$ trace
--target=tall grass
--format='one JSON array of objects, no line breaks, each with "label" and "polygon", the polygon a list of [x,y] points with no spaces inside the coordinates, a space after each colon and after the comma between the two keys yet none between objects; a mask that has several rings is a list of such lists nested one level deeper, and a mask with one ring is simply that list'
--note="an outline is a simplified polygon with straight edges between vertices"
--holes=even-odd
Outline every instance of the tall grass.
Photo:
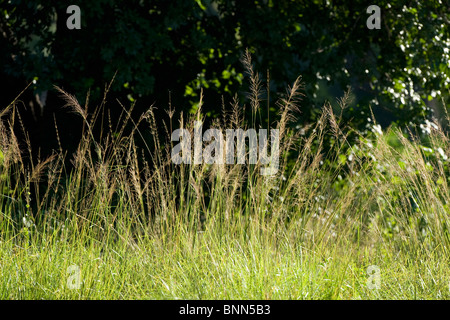
[{"label": "tall grass", "polygon": [[[341,114],[350,101],[348,94],[338,101],[341,112],[335,113],[329,103],[324,106],[322,116],[302,134],[291,126],[301,107],[301,81],[299,77],[277,104],[281,112],[271,126],[280,130],[281,144],[280,170],[273,176],[259,175],[261,164],[224,164],[176,165],[172,164],[170,134],[174,127],[194,130],[194,122],[203,119],[201,98],[196,115],[180,115],[180,123],[166,125],[167,141],[161,141],[152,107],[134,123],[131,117],[131,110],[123,106],[122,125],[115,129],[111,123],[98,140],[93,133],[93,127],[106,101],[92,115],[72,95],[57,87],[68,107],[84,120],[82,138],[74,155],[65,155],[61,146],[51,157],[36,164],[27,161],[11,128],[15,121],[21,121],[13,103],[2,115],[4,119],[0,129],[0,231],[0,297],[6,299],[379,299],[449,298],[450,294],[450,272],[448,268],[449,223],[448,156],[450,152],[448,135],[438,126],[433,126],[427,137],[427,147],[412,131],[407,135],[397,127],[381,132],[373,119],[372,132],[361,133],[345,126]],[[255,128],[262,123],[261,116],[263,86],[248,54],[244,62],[250,78],[251,121],[247,121],[241,103],[235,98],[229,111],[211,124],[218,129]],[[142,136],[141,128],[145,123],[154,141],[146,141],[149,158],[144,159],[133,137]],[[372,265],[379,267],[381,278],[379,289],[370,289],[367,268]],[[70,289],[68,268],[73,264],[81,269],[81,287]],[[64,166],[64,157],[72,157],[73,169],[69,171]],[[128,123],[133,127],[131,134],[124,135]]]}]

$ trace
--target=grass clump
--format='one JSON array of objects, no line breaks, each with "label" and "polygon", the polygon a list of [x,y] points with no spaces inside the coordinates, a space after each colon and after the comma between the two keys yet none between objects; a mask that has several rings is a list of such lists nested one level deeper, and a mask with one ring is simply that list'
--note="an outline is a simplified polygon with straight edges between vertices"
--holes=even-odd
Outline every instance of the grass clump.
[{"label": "grass clump", "polygon": [[[92,128],[104,104],[93,115],[79,105],[76,98],[58,88],[69,108],[81,116],[84,122],[82,138],[73,159],[73,170],[66,172],[62,148],[52,156],[34,165],[27,163],[11,128],[14,121],[20,121],[13,108],[0,129],[0,299],[11,299],[448,299],[450,295],[448,260],[449,237],[448,174],[449,137],[437,126],[428,133],[426,145],[411,132],[407,135],[397,127],[381,132],[375,122],[365,134],[344,126],[341,114],[335,114],[329,104],[324,105],[322,117],[302,135],[290,126],[299,109],[301,83],[299,78],[279,102],[280,114],[272,126],[280,130],[280,169],[273,177],[260,175],[261,164],[222,164],[176,165],[172,163],[170,133],[167,128],[168,143],[160,141],[152,108],[135,123],[124,106],[122,126],[95,139]],[[232,104],[232,111],[212,123],[212,127],[224,130],[259,126],[262,86],[247,54],[245,62],[251,81],[251,123],[246,123],[243,110],[237,98]],[[154,140],[145,142],[151,157],[144,159],[134,140],[145,122]],[[196,114],[180,118],[179,127],[194,131],[194,121],[203,120],[201,100]],[[347,95],[339,101],[342,111],[349,102]],[[368,266],[376,266],[378,279],[368,272]],[[133,128],[130,135],[125,135],[125,126],[131,122]]]}]

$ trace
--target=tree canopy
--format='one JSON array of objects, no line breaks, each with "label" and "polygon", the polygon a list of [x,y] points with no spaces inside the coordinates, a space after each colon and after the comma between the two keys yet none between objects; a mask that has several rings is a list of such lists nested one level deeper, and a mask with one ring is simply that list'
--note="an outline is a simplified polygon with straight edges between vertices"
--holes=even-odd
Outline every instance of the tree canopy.
[{"label": "tree canopy", "polygon": [[[369,17],[367,1],[271,0],[247,1],[217,0],[150,0],[120,0],[76,1],[81,10],[81,29],[69,30],[66,25],[68,2],[52,0],[0,0],[0,42],[3,80],[22,78],[28,81],[36,80],[33,90],[37,93],[52,89],[53,85],[61,86],[82,100],[89,90],[92,98],[101,97],[105,86],[117,74],[111,90],[121,98],[136,102],[142,109],[154,102],[162,109],[167,105],[170,92],[172,103],[180,110],[194,110],[202,87],[205,95],[205,108],[212,117],[218,114],[223,96],[226,104],[236,93],[245,97],[245,75],[241,60],[244,51],[248,48],[262,80],[266,80],[269,70],[271,96],[275,99],[277,93],[293,82],[298,75],[302,76],[305,96],[302,103],[302,122],[307,122],[315,118],[325,99],[340,96],[350,87],[354,95],[354,104],[346,113],[347,120],[358,126],[364,125],[371,106],[385,125],[395,121],[403,124],[418,123],[431,115],[428,100],[437,100],[441,104],[449,101],[450,75],[450,7],[448,1],[376,1],[381,11],[381,29],[368,29],[366,22]],[[17,88],[17,92],[8,93],[13,97],[24,88]],[[271,112],[276,112],[276,105],[272,103]]]}]

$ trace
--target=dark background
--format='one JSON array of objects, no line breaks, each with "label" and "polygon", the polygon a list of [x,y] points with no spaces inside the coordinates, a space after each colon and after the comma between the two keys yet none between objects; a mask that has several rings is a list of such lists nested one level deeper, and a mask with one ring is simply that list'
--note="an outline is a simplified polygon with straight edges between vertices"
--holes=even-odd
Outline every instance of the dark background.
[{"label": "dark background", "polygon": [[[132,0],[60,1],[10,1],[0,0],[0,92],[0,107],[5,109],[31,81],[36,80],[19,98],[15,106],[31,139],[34,155],[44,157],[57,147],[55,121],[64,148],[73,153],[81,133],[82,118],[61,107],[64,103],[52,85],[56,85],[75,95],[83,106],[89,91],[89,113],[100,105],[106,85],[116,76],[106,100],[114,122],[122,111],[116,99],[128,107],[135,102],[133,114],[136,118],[154,104],[159,125],[168,120],[167,112],[169,101],[175,109],[174,124],[181,113],[195,112],[202,87],[204,94],[204,108],[209,120],[221,114],[222,100],[228,109],[235,94],[244,104],[249,90],[247,78],[241,60],[246,49],[252,54],[254,67],[264,84],[270,71],[270,119],[275,119],[277,111],[275,101],[300,74],[304,86],[298,127],[316,120],[324,102],[328,100],[337,107],[336,98],[341,97],[349,87],[352,91],[353,102],[343,115],[348,124],[360,130],[365,130],[371,106],[377,119],[384,127],[390,125],[409,126],[422,123],[427,118],[442,118],[442,104],[448,104],[450,81],[449,35],[450,7],[448,1],[375,1],[381,10],[381,29],[367,29],[366,22],[370,15],[366,10],[371,3],[364,1],[302,1],[272,0],[249,1],[211,0],[143,1]],[[69,15],[65,10],[73,3],[81,8],[81,30],[70,30],[65,26]],[[263,107],[263,120],[267,112]]]}]

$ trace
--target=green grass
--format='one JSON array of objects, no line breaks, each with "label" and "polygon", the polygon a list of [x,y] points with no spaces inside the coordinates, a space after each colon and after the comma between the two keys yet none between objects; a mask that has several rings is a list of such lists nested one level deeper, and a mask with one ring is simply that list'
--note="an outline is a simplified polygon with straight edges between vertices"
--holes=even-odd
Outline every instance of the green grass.
[{"label": "green grass", "polygon": [[[62,147],[54,156],[35,165],[27,164],[20,151],[14,134],[3,124],[0,131],[0,299],[446,299],[450,298],[449,233],[449,138],[441,129],[433,129],[424,140],[406,138],[401,129],[391,128],[382,133],[372,127],[373,131],[359,132],[346,127],[327,104],[320,120],[311,126],[303,136],[289,126],[297,108],[300,87],[298,80],[279,104],[280,114],[274,126],[280,129],[282,139],[280,169],[277,175],[269,177],[258,174],[260,165],[174,165],[170,158],[171,145],[158,140],[156,122],[151,108],[134,126],[129,136],[124,134],[131,110],[124,110],[121,128],[113,129],[96,141],[92,129],[103,104],[90,116],[71,95],[61,91],[70,107],[85,120],[83,136],[73,160],[74,170],[66,172]],[[146,163],[131,137],[143,135],[137,126],[146,122],[154,140],[148,142],[152,156]],[[231,114],[212,124],[218,128],[247,128],[237,101]],[[253,96],[251,100],[252,126],[259,115],[260,82],[250,69]],[[202,118],[200,101],[197,114],[181,121],[177,127],[192,128],[193,122]],[[368,269],[371,265],[379,268],[379,288],[373,288]],[[80,269],[80,285],[78,289],[71,288],[76,275],[69,270],[70,265]],[[3,114],[10,113],[9,124],[19,120],[12,104]],[[341,99],[341,108],[346,109],[346,99]]]},{"label": "green grass", "polygon": [[[11,242],[2,244],[0,253],[2,258],[0,295],[1,299],[420,299],[449,299],[449,274],[447,258],[434,254],[419,252],[406,253],[380,248],[371,254],[369,250],[357,249],[348,243],[318,247],[314,250],[306,249],[286,238],[278,239],[276,244],[266,244],[267,239],[254,236],[244,240],[231,237],[217,238],[209,232],[193,234],[183,234],[165,244],[159,239],[147,239],[139,243],[139,249],[134,250],[121,246],[94,245],[84,246],[74,239],[74,243],[57,241],[52,237],[47,241],[33,244],[28,247],[21,247]],[[369,289],[367,285],[368,277],[365,269],[372,264],[379,266],[381,273],[380,289]],[[82,283],[79,290],[69,289],[67,268],[74,264],[80,266]]]}]

